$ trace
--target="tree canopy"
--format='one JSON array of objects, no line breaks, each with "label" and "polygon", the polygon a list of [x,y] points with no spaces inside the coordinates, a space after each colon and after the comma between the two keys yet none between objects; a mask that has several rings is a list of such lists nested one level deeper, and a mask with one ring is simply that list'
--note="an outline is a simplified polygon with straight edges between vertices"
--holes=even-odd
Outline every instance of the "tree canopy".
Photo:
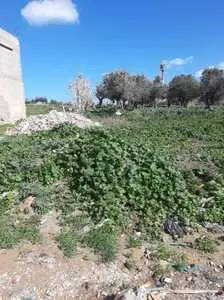
[{"label": "tree canopy", "polygon": [[223,97],[224,97],[224,71],[216,68],[211,68],[213,69],[205,69],[202,74],[201,81],[201,97],[202,99],[205,103],[208,108],[209,106],[214,104],[218,101]]},{"label": "tree canopy", "polygon": [[168,96],[168,101],[169,105],[172,104],[179,104],[182,106],[187,106],[188,102],[200,96],[200,85],[198,81],[191,75],[178,75],[180,76],[175,76],[172,80],[169,85]]}]

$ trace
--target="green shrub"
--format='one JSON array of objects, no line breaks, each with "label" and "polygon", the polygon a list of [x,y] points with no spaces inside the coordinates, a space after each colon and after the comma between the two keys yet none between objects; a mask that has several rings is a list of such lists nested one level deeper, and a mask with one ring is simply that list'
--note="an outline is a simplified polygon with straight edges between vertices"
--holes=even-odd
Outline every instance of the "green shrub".
[{"label": "green shrub", "polygon": [[16,196],[15,192],[6,192],[1,195],[0,196],[0,216],[7,212],[7,211],[11,210],[13,206],[15,203]]},{"label": "green shrub", "polygon": [[152,267],[153,272],[155,276],[159,277],[164,276],[168,274],[172,271],[172,265],[170,263],[166,262],[158,261],[160,262],[155,263]]},{"label": "green shrub", "polygon": [[75,255],[77,246],[77,238],[75,234],[70,230],[65,230],[67,231],[62,231],[57,238],[58,242],[59,242],[59,246],[65,256],[70,258],[71,257]]},{"label": "green shrub", "polygon": [[20,221],[16,222],[11,219],[9,220],[7,216],[1,216],[0,225],[0,248],[10,248],[19,243],[23,240],[27,240],[33,243],[38,243],[40,240],[40,234],[39,229],[37,226],[27,223],[29,222]]},{"label": "green shrub", "polygon": [[158,259],[165,260],[167,261],[171,259],[175,254],[174,250],[169,247],[170,246],[165,245],[161,245],[158,249],[157,254]]},{"label": "green shrub", "polygon": [[142,245],[142,241],[141,237],[135,236],[131,236],[129,240],[129,246],[132,248],[137,248],[141,246]]},{"label": "green shrub", "polygon": [[217,250],[216,242],[212,239],[206,236],[204,236],[204,237],[196,239],[193,244],[193,248],[197,249],[201,251],[203,251],[207,253],[211,253],[211,254],[216,252]]},{"label": "green shrub", "polygon": [[110,262],[114,260],[116,256],[117,250],[117,236],[115,232],[109,227],[104,226],[98,229],[97,229],[90,233],[86,240],[88,246],[94,249],[96,253],[100,255],[102,260],[102,262]]}]

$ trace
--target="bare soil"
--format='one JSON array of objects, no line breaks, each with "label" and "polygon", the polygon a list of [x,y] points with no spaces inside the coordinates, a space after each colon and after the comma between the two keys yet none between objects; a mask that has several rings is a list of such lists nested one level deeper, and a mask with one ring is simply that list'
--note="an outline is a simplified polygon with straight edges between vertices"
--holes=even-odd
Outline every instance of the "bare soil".
[{"label": "bare soil", "polygon": [[[139,248],[129,248],[124,237],[121,239],[119,252],[116,261],[110,264],[99,264],[97,256],[92,253],[90,249],[80,248],[75,258],[69,259],[65,258],[55,242],[55,235],[59,232],[59,228],[57,224],[57,216],[55,212],[51,212],[43,218],[41,228],[42,242],[38,245],[34,245],[24,242],[14,249],[4,250],[0,250],[0,299],[10,299],[14,300],[25,299],[80,299],[84,300],[91,299],[113,299],[112,295],[116,296],[123,290],[141,286],[146,283],[152,288],[158,286],[159,278],[153,277],[152,267],[154,263],[152,258],[144,255],[145,249],[152,245],[145,245]],[[224,285],[224,243],[221,239],[216,254],[209,254],[185,247],[180,249],[188,256],[188,264],[195,264],[203,266],[199,271],[186,273],[172,272],[166,276],[173,281],[166,286],[172,289],[185,289],[220,290]],[[224,299],[224,295],[205,294],[195,295],[170,295],[163,296],[158,294],[156,299],[164,299],[169,300],[173,299],[182,300],[208,299],[212,300],[220,299]],[[187,242],[203,234],[210,234],[201,228],[199,232],[187,237],[177,242]],[[125,266],[127,259],[131,259],[132,263],[130,269]],[[216,239],[222,237],[217,234]]]}]

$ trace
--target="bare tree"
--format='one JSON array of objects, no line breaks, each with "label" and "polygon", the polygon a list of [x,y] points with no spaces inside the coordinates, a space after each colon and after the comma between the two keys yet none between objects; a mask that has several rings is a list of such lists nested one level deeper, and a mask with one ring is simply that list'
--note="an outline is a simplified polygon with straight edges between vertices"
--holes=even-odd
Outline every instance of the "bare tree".
[{"label": "bare tree", "polygon": [[73,97],[72,102],[73,100],[73,104],[76,109],[81,112],[86,110],[86,108],[92,104],[92,92],[90,82],[84,77],[85,76],[81,74],[77,76],[70,85],[69,88],[71,92]]}]

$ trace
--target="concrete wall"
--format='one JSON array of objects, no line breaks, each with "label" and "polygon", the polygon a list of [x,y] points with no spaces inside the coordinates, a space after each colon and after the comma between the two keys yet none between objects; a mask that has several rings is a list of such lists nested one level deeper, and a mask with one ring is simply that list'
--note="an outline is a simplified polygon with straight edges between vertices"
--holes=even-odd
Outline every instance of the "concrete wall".
[{"label": "concrete wall", "polygon": [[13,122],[20,119],[25,117],[25,108],[24,87],[22,77],[21,65],[20,54],[20,45],[18,39],[12,35],[0,28],[0,121],[4,121]]}]

